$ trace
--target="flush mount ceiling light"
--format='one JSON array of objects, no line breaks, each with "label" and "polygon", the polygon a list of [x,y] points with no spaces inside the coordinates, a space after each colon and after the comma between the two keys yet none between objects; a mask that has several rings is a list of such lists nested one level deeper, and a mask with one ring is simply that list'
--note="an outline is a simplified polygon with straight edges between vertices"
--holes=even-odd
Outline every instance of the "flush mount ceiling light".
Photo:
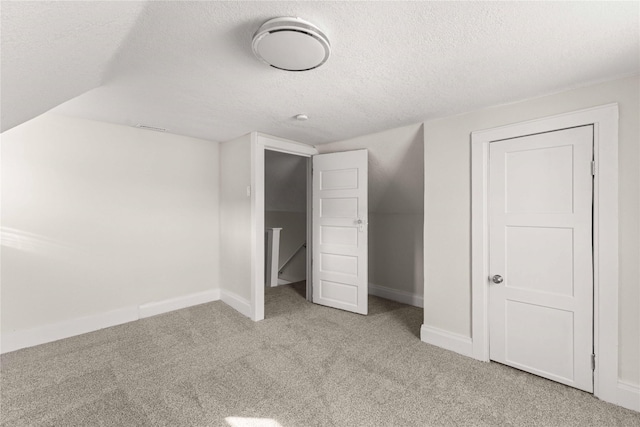
[{"label": "flush mount ceiling light", "polygon": [[318,67],[325,63],[330,55],[331,49],[329,41],[325,34],[314,25],[302,19],[294,17],[279,17],[265,22],[256,32],[253,38],[252,49],[257,58],[274,68],[290,71],[307,71]]}]

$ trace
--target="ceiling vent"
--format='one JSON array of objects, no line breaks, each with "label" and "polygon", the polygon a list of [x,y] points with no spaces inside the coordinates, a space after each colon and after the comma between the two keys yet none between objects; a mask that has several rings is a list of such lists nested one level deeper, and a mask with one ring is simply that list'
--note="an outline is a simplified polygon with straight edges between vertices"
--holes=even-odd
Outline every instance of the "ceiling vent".
[{"label": "ceiling vent", "polygon": [[326,62],[330,55],[331,49],[329,41],[325,34],[314,25],[302,19],[295,17],[281,17],[272,19],[264,23],[256,32],[253,38],[252,49],[257,58],[274,68],[289,71],[304,71],[311,70],[320,66]]}]

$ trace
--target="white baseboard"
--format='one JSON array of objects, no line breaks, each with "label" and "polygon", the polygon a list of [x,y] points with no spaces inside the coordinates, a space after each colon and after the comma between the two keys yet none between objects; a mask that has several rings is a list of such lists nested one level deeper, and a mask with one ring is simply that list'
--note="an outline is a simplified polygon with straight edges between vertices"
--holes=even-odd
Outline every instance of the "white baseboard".
[{"label": "white baseboard", "polygon": [[21,331],[5,334],[0,338],[1,344],[0,352],[5,353],[78,335],[137,320],[138,318],[138,306],[132,306],[93,315],[67,320],[43,326]]},{"label": "white baseboard", "polygon": [[145,318],[180,309],[210,302],[220,300],[220,290],[216,289],[187,295],[161,301],[144,304],[139,307],[139,318]]},{"label": "white baseboard", "polygon": [[297,283],[306,280],[306,276],[300,277],[296,277],[288,276],[285,278],[279,277],[278,280],[278,285],[285,284]]},{"label": "white baseboard", "polygon": [[468,337],[423,324],[421,328],[421,341],[470,357],[473,357],[473,350],[472,339]]},{"label": "white baseboard", "polygon": [[[473,358],[473,350],[472,339],[458,334],[453,333],[434,327],[423,324],[421,328],[421,341]],[[610,402],[628,409],[640,412],[640,386],[618,380],[617,397],[615,402]]]},{"label": "white baseboard", "polygon": [[220,290],[210,290],[161,301],[136,306],[132,306],[97,314],[68,320],[26,330],[5,334],[0,337],[0,353],[2,354],[25,348],[47,343],[74,336],[134,321],[159,314],[220,299]]},{"label": "white baseboard", "polygon": [[623,381],[618,380],[617,404],[625,408],[640,412],[640,386],[631,384]]},{"label": "white baseboard", "polygon": [[249,301],[242,297],[230,291],[226,290],[221,290],[221,300],[228,305],[233,308],[240,313],[247,317],[251,317],[251,305]]},{"label": "white baseboard", "polygon": [[369,283],[368,286],[368,293],[372,295],[410,305],[423,308],[423,297],[409,292],[390,288]]}]

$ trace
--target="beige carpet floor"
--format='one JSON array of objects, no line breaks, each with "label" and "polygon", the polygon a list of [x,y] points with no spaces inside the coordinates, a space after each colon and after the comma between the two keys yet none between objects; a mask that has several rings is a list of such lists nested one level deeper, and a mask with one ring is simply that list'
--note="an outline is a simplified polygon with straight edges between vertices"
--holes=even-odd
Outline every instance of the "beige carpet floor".
[{"label": "beige carpet floor", "polygon": [[640,426],[640,414],[600,401],[589,394],[494,363],[483,363],[422,343],[418,337],[423,310],[370,296],[370,314],[366,317],[307,303],[302,296],[303,284],[270,289],[266,296],[266,320],[254,323],[221,302],[210,303],[3,355],[1,359],[1,388],[0,413],[2,426],[46,425],[57,426],[285,426],[427,426],[432,425],[499,426]]}]

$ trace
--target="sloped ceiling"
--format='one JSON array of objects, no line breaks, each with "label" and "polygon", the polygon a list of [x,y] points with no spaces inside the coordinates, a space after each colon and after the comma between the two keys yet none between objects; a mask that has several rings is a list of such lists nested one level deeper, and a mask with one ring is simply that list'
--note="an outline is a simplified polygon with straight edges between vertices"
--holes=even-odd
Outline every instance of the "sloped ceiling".
[{"label": "sloped ceiling", "polygon": [[[127,125],[143,124],[166,128],[171,132],[221,142],[255,130],[311,144],[335,141],[492,105],[525,99],[640,72],[639,2],[129,2],[107,2],[2,2],[2,130],[7,129],[65,100],[71,99],[54,110],[59,113]],[[333,54],[325,65],[310,72],[294,73],[271,69],[253,58],[250,46],[252,35],[263,21],[278,16],[299,16],[320,26],[331,39]],[[308,122],[296,122],[291,116],[305,112],[311,117]]]},{"label": "sloped ceiling", "polygon": [[[421,214],[424,209],[423,195],[424,181],[424,141],[422,124],[415,124],[351,139],[324,144],[318,147],[320,153],[340,152],[366,148],[368,152],[368,209],[370,213],[387,214]],[[267,150],[265,154],[265,209],[270,211],[306,212],[306,158]]]},{"label": "sloped ceiling", "polygon": [[265,150],[265,211],[296,212],[306,212],[307,174],[307,158],[273,151]]},{"label": "sloped ceiling", "polygon": [[2,1],[0,5],[1,23],[1,65],[0,69],[1,95],[1,121],[2,131],[9,129],[99,85],[103,82],[111,63],[144,7],[144,2],[56,2]]},{"label": "sloped ceiling", "polygon": [[352,139],[323,144],[318,147],[320,153],[340,152],[366,148],[368,152],[368,202],[369,212],[384,214],[411,213],[422,213],[424,209],[424,138],[422,125],[414,124]]}]

